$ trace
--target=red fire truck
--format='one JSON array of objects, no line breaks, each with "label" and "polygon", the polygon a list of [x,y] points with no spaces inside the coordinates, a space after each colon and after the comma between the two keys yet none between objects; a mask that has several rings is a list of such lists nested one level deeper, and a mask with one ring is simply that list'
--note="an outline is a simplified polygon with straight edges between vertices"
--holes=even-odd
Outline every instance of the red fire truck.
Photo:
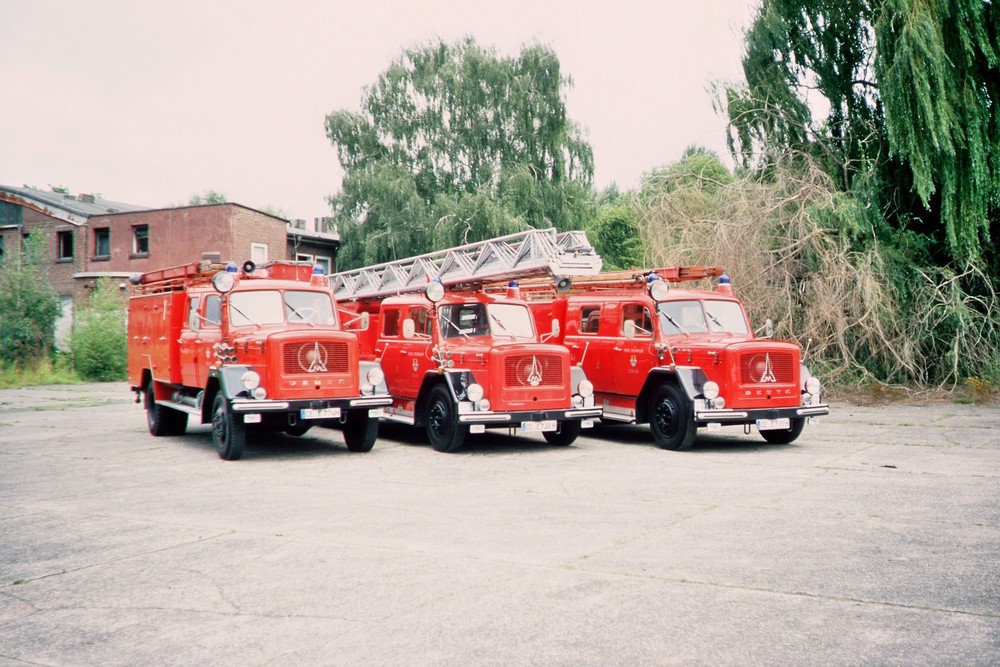
[{"label": "red fire truck", "polygon": [[[345,330],[325,276],[306,262],[272,262],[259,267],[248,261],[241,267],[200,262],[146,273],[133,279],[137,292],[128,302],[128,376],[137,401],[143,400],[150,434],[157,436],[184,434],[190,415],[200,423],[211,423],[214,444],[221,458],[234,461],[242,455],[247,429],[280,429],[291,435],[302,435],[316,424],[340,426],[350,451],[371,451],[377,436],[379,409],[392,404],[378,362],[360,359],[357,333]],[[353,324],[364,328],[365,322],[355,316]]]},{"label": "red fire truck", "polygon": [[600,260],[589,245],[578,244],[571,235],[558,235],[552,230],[536,230],[330,276],[337,299],[372,317],[372,327],[361,336],[362,358],[381,361],[394,404],[384,412],[384,418],[423,428],[436,451],[453,452],[462,447],[468,433],[483,433],[486,428],[505,428],[522,433],[540,432],[550,444],[568,445],[602,413],[593,403],[593,388],[580,367],[571,365],[569,352],[560,345],[544,342],[558,332],[538,333],[526,303],[517,294],[487,295],[480,289],[484,283],[520,276],[552,275],[563,281],[567,275],[599,272]]},{"label": "red fire truck", "polygon": [[[769,443],[788,444],[797,439],[809,419],[829,413],[829,407],[821,401],[821,385],[802,362],[798,344],[756,337],[742,303],[734,295],[722,267],[687,266],[652,270],[610,273],[575,279],[569,292],[560,294],[538,283],[521,286],[526,296],[530,296],[537,321],[560,321],[560,341],[570,350],[573,363],[582,366],[594,386],[597,405],[603,408],[603,421],[648,424],[657,446],[678,451],[691,447],[699,427],[713,429],[726,425],[742,425],[747,433],[754,427]],[[670,288],[673,283],[718,277],[719,283],[714,290]]]}]

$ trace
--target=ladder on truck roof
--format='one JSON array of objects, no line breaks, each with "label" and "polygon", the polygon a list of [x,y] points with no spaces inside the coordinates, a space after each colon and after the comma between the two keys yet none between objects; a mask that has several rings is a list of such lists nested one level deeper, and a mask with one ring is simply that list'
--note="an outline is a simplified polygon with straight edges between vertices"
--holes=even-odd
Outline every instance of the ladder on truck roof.
[{"label": "ladder on truck roof", "polygon": [[409,258],[330,275],[331,286],[338,300],[353,300],[367,298],[382,298],[397,294],[422,290],[432,280],[439,280],[446,286],[454,288],[477,286],[487,283],[548,275],[564,277],[599,274],[603,262],[582,231],[558,233],[554,228],[541,230],[533,229],[493,239]]}]

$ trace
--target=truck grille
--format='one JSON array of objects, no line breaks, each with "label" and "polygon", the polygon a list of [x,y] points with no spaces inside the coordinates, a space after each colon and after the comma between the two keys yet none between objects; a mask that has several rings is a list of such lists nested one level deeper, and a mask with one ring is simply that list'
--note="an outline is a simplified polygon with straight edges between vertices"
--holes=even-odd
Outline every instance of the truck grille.
[{"label": "truck grille", "polygon": [[288,343],[284,346],[282,357],[283,374],[290,375],[324,373],[346,373],[349,369],[349,357],[348,344],[344,342],[323,342],[312,341]]},{"label": "truck grille", "polygon": [[562,363],[559,357],[554,355],[530,355],[509,356],[505,361],[505,387],[561,386],[564,384]]},{"label": "truck grille", "polygon": [[765,352],[744,353],[740,359],[740,375],[742,384],[789,384],[794,382],[795,376],[793,365],[793,354],[785,352]]}]

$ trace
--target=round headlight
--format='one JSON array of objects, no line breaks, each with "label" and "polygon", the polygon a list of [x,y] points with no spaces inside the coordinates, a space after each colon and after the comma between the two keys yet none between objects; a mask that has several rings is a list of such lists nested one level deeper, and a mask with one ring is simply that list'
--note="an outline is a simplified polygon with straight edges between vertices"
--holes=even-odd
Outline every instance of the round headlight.
[{"label": "round headlight", "polygon": [[706,399],[713,400],[719,396],[719,388],[718,384],[712,381],[709,381],[704,384],[703,389],[703,393]]},{"label": "round headlight", "polygon": [[818,378],[814,377],[810,377],[806,382],[805,386],[807,392],[813,395],[818,395],[821,389],[821,384]]},{"label": "round headlight", "polygon": [[668,298],[670,290],[670,286],[665,280],[655,280],[649,284],[649,293],[652,298],[657,301],[662,301]]},{"label": "round headlight", "polygon": [[374,386],[380,386],[384,381],[384,373],[380,367],[376,366],[369,369],[367,373],[367,381]]},{"label": "round headlight", "polygon": [[593,395],[594,388],[592,383],[588,380],[584,380],[579,383],[577,390],[580,395],[585,398]]},{"label": "round headlight", "polygon": [[241,380],[243,386],[246,390],[251,391],[257,388],[260,384],[261,379],[258,373],[251,370],[245,372],[242,377]]},{"label": "round headlight", "polygon": [[487,412],[490,410],[491,404],[488,399],[483,399],[478,402],[477,406],[480,411]]},{"label": "round headlight", "polygon": [[484,396],[484,390],[482,386],[473,382],[466,388],[466,394],[469,400],[473,402],[479,402]]},{"label": "round headlight", "polygon": [[266,390],[262,387],[258,387],[251,392],[254,399],[259,400],[264,400],[266,397]]}]

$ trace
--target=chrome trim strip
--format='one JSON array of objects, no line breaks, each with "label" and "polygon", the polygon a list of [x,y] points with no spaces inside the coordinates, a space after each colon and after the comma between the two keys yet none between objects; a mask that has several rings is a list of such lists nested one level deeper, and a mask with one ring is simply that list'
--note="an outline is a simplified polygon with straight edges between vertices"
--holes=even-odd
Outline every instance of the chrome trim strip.
[{"label": "chrome trim strip", "polygon": [[349,404],[353,407],[375,407],[392,405],[393,400],[389,395],[384,397],[378,397],[358,399],[352,399]]},{"label": "chrome trim strip", "polygon": [[731,420],[740,419],[745,419],[749,417],[749,413],[744,411],[714,410],[700,411],[695,413],[696,420],[701,421]]},{"label": "chrome trim strip", "polygon": [[255,401],[232,401],[232,409],[237,412],[250,411],[261,411],[284,410],[288,409],[291,405],[287,402]]}]

